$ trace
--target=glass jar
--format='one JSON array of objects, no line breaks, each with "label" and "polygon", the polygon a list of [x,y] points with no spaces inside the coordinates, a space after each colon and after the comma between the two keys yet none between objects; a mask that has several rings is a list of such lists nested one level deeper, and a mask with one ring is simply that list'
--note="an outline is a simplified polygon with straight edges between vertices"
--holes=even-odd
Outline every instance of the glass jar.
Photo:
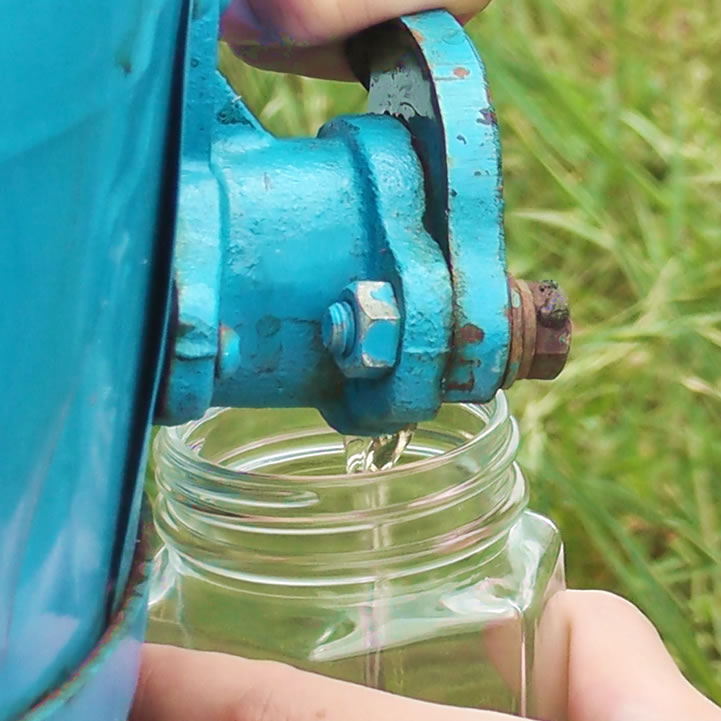
[{"label": "glass jar", "polygon": [[154,449],[158,495],[155,504],[155,523],[163,545],[158,555],[151,598],[149,640],[288,663],[314,672],[429,701],[524,714],[534,712],[535,647],[541,615],[550,597],[564,585],[561,541],[553,523],[527,510],[527,485],[515,460],[520,437],[503,393],[486,406],[445,405],[435,420],[420,425],[396,467],[378,472],[347,474],[344,441],[313,410],[252,410],[214,409],[198,422],[159,431]]}]

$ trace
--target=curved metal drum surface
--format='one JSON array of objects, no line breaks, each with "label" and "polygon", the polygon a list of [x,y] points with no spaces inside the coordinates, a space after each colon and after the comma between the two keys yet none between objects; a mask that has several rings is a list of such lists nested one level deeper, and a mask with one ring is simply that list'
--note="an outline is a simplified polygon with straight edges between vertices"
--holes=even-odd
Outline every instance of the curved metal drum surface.
[{"label": "curved metal drum surface", "polygon": [[138,469],[142,460],[165,322],[176,180],[177,134],[167,119],[179,115],[178,71],[182,64],[183,0],[5,0],[0,6],[0,326],[0,396],[3,408],[0,441],[0,719],[14,718],[70,674],[86,658],[103,633],[125,585],[137,529]]}]

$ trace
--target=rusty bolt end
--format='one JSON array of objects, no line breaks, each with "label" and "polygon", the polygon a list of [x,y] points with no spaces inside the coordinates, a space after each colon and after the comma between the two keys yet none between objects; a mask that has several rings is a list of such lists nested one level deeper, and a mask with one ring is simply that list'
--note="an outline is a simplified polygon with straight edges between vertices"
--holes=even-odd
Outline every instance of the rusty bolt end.
[{"label": "rusty bolt end", "polygon": [[567,297],[556,282],[551,280],[547,280],[537,283],[527,283],[531,290],[533,295],[538,323],[547,328],[564,328],[570,319],[570,311]]},{"label": "rusty bolt end", "polygon": [[535,347],[533,360],[527,377],[531,379],[551,380],[556,378],[564,368],[569,356],[572,333],[571,316],[567,297],[555,281],[542,281],[538,283],[527,283],[533,296],[537,322]]},{"label": "rusty bolt end", "polygon": [[555,281],[528,282],[509,278],[510,299],[511,345],[504,387],[508,388],[517,380],[528,379],[552,380],[558,376],[565,366],[569,355],[572,330],[568,299]]}]

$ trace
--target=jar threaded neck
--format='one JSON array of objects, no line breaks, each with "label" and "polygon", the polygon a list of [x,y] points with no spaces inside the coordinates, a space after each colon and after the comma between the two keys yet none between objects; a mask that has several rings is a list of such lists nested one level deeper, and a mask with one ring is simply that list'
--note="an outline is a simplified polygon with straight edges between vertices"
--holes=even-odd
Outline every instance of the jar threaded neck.
[{"label": "jar threaded neck", "polygon": [[[470,559],[476,564],[487,562],[503,549],[507,533],[527,505],[527,485],[515,462],[520,434],[503,394],[485,406],[445,405],[434,421],[420,425],[399,466],[371,474],[343,474],[343,438],[326,426],[315,412],[303,410],[214,410],[199,421],[159,432],[154,445],[157,483],[156,526],[168,549],[196,572],[224,583],[255,583],[280,587],[343,586],[368,583],[378,578],[405,579]],[[278,435],[267,432],[272,427],[288,429]]]}]

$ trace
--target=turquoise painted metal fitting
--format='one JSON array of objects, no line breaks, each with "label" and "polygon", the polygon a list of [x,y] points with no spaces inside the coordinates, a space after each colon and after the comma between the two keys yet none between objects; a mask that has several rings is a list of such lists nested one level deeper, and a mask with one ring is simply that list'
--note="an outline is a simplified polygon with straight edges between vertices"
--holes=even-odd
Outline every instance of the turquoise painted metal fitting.
[{"label": "turquoise painted metal fitting", "polygon": [[[267,133],[214,69],[215,53],[208,61],[210,24],[192,23],[189,87],[199,92],[187,99],[175,269],[175,314],[159,419],[172,424],[200,416],[210,405],[257,406],[309,406],[318,408],[340,431],[374,433],[433,416],[442,402],[442,377],[449,351],[452,291],[447,266],[440,248],[424,227],[424,172],[407,128],[396,119],[379,115],[339,118],[323,127],[316,138],[277,139]],[[398,288],[398,304],[407,318],[400,349],[380,350],[381,330],[368,333],[361,348],[371,347],[377,358],[365,351],[341,369],[323,344],[322,317],[350,283],[368,278]],[[239,337],[240,363],[234,374],[217,374],[220,318]]]},{"label": "turquoise painted metal fitting", "polygon": [[[246,106],[215,72],[217,19],[207,15],[192,26],[175,272],[176,306],[174,343],[170,350],[159,418],[172,424],[197,417],[210,406],[314,406],[339,430],[355,433],[384,433],[434,416],[442,402],[488,401],[514,375],[509,372],[512,316],[505,255],[499,133],[482,62],[463,28],[446,12],[434,11],[387,23],[357,37],[349,45],[349,57],[369,88],[369,114],[335,119],[323,127],[316,138],[276,139],[264,130]],[[342,291],[353,284],[380,283],[396,301],[392,318],[370,319],[352,291]],[[221,371],[220,317],[238,338],[239,358],[232,371]],[[341,299],[352,309],[355,338],[351,344],[347,308],[333,305]]]},{"label": "turquoise painted metal fitting", "polygon": [[403,18],[367,31],[353,40],[350,49],[351,60],[369,87],[369,111],[401,118],[413,134],[415,147],[425,168],[427,225],[443,250],[449,268],[453,289],[452,352],[444,376],[444,400],[449,402],[488,401],[502,385],[508,360],[510,341],[509,302],[504,231],[500,135],[496,115],[490,99],[485,68],[469,36],[447,13],[436,11]]},{"label": "turquoise painted metal fitting", "polygon": [[163,383],[165,405],[173,410],[174,419],[178,420],[201,416],[211,403],[215,384],[224,377],[221,344],[221,324],[220,319],[221,283],[225,241],[223,223],[225,192],[211,153],[211,130],[215,106],[217,44],[220,10],[217,1],[205,0],[194,3],[187,50],[185,83],[186,87],[183,122],[173,281],[174,298],[168,373]]}]

